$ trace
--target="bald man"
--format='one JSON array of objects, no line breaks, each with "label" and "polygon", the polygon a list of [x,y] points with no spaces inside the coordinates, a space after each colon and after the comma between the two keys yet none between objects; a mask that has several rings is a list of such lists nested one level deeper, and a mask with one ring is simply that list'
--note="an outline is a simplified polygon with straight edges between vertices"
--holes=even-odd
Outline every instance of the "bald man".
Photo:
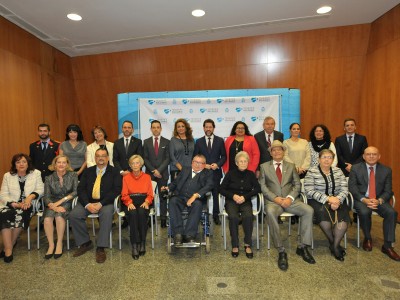
[{"label": "bald man", "polygon": [[392,186],[392,169],[379,163],[380,155],[379,150],[375,147],[371,146],[366,148],[363,155],[365,162],[360,163],[352,166],[349,177],[349,190],[352,194],[354,199],[354,206],[359,216],[360,225],[364,234],[363,249],[366,251],[372,251],[371,224],[371,215],[373,211],[383,218],[384,243],[381,249],[381,251],[395,261],[400,261],[400,257],[395,251],[392,246],[395,241],[395,233],[397,217],[397,213],[390,204],[390,200],[393,195]]}]

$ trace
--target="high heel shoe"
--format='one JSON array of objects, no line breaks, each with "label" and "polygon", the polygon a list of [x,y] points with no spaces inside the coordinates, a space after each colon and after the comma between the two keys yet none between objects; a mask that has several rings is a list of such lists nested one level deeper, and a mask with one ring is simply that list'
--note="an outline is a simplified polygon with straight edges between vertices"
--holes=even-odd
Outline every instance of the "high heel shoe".
[{"label": "high heel shoe", "polygon": [[52,258],[55,252],[55,247],[53,251],[53,252],[49,254],[45,254],[44,259],[48,260],[48,259]]},{"label": "high heel shoe", "polygon": [[252,251],[250,246],[246,246],[244,247],[245,249],[246,257],[250,259],[254,258],[253,257],[253,252],[247,252],[246,250],[250,249]]},{"label": "high heel shoe", "polygon": [[[334,256],[336,260],[343,262],[344,261],[344,257],[341,251],[340,250],[339,248],[336,252],[333,246],[331,246],[329,247],[331,252],[332,256]],[[340,254],[337,254],[338,253]]]},{"label": "high heel shoe", "polygon": [[7,263],[11,263],[13,260],[13,254],[9,255],[11,256],[4,256],[4,262]]},{"label": "high heel shoe", "polygon": [[139,254],[136,243],[135,245],[132,246],[132,257],[134,260],[138,260],[139,258]]},{"label": "high heel shoe", "polygon": [[59,259],[63,254],[63,252],[59,253],[61,254],[55,254],[54,252],[54,259]]},{"label": "high heel shoe", "polygon": [[239,254],[239,250],[235,251],[232,250],[231,253],[232,257],[237,258]]},{"label": "high heel shoe", "polygon": [[145,243],[146,242],[141,242],[140,245],[139,250],[139,254],[140,256],[144,256],[146,252]]}]

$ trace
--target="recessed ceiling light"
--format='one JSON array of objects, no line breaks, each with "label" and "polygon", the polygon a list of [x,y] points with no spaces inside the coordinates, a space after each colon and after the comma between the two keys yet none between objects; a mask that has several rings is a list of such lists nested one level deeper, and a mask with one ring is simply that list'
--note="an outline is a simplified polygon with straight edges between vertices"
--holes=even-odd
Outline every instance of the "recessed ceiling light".
[{"label": "recessed ceiling light", "polygon": [[83,19],[82,18],[81,16],[77,14],[71,13],[72,14],[68,14],[67,17],[71,20],[75,21],[79,21]]},{"label": "recessed ceiling light", "polygon": [[332,9],[332,7],[328,6],[322,6],[324,7],[320,7],[317,11],[318,14],[324,14],[330,12]]},{"label": "recessed ceiling light", "polygon": [[201,17],[205,15],[205,11],[200,9],[197,9],[192,11],[192,15],[196,17]]}]

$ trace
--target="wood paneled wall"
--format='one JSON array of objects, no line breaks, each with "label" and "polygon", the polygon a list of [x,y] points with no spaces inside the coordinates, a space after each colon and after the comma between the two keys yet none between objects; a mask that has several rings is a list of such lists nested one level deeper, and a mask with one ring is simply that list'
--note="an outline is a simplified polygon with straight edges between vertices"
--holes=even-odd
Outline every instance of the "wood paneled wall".
[{"label": "wood paneled wall", "polygon": [[65,124],[72,121],[79,122],[75,100],[75,95],[70,58],[1,17],[0,18],[0,117],[1,122],[0,131],[0,147],[1,151],[0,158],[0,179],[9,168],[12,155],[19,152],[29,153],[29,143],[37,139],[37,125],[43,122],[50,123],[53,137],[57,139],[64,139]]},{"label": "wood paneled wall", "polygon": [[368,133],[369,143],[379,148],[382,162],[392,167],[393,173],[393,189],[398,201],[396,204],[397,211],[400,212],[400,172],[399,168],[400,162],[399,150],[400,146],[399,137],[400,93],[400,5],[399,5],[372,23],[371,29],[370,40],[366,57],[366,66],[364,74],[364,79],[361,91],[360,120]]}]

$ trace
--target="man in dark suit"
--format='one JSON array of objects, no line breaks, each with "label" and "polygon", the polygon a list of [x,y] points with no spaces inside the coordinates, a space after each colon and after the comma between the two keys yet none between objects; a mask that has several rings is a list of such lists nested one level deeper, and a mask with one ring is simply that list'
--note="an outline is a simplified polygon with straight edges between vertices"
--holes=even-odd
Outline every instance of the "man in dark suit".
[{"label": "man in dark suit", "polygon": [[[276,122],[274,118],[270,116],[266,116],[263,122],[263,130],[259,132],[254,135],[258,145],[260,153],[260,159],[259,166],[264,163],[270,161],[272,158],[269,149],[273,141],[277,140],[283,143],[284,136],[281,132],[274,130]],[[258,178],[260,174],[259,167],[256,173],[256,177]],[[263,214],[259,214],[259,223],[261,223],[261,219],[263,216]],[[283,223],[280,217],[278,217],[278,221],[280,224]]]},{"label": "man in dark suit", "polygon": [[40,140],[30,144],[30,153],[29,155],[36,170],[40,170],[43,182],[45,182],[45,177],[53,173],[48,168],[49,165],[51,165],[53,159],[58,155],[59,143],[51,139],[50,138],[50,126],[47,124],[38,124],[38,135]]},{"label": "man in dark suit", "polygon": [[96,166],[89,167],[83,172],[78,187],[78,202],[69,215],[70,220],[76,243],[79,247],[72,256],[77,257],[82,255],[93,248],[93,244],[89,236],[86,223],[86,219],[89,214],[98,214],[100,227],[97,240],[96,263],[103,263],[106,259],[105,247],[109,247],[109,237],[112,227],[112,223],[114,212],[114,199],[121,193],[122,185],[122,178],[114,167],[108,164],[109,158],[107,149],[100,148],[95,151],[95,158]]},{"label": "man in dark suit", "polygon": [[360,163],[352,166],[349,178],[349,190],[353,196],[355,208],[359,217],[360,225],[364,234],[363,249],[366,251],[372,251],[371,224],[371,215],[373,210],[379,215],[384,218],[383,222],[384,242],[381,251],[395,261],[400,261],[400,257],[395,251],[392,246],[395,241],[395,233],[397,218],[397,213],[390,204],[390,200],[393,195],[392,186],[392,169],[379,163],[380,155],[379,150],[375,147],[370,146],[365,149],[363,156],[365,163]]},{"label": "man in dark suit", "polygon": [[296,254],[302,257],[305,262],[315,265],[315,261],[308,248],[312,243],[313,208],[301,201],[299,197],[301,186],[300,179],[294,164],[283,160],[285,148],[283,144],[279,141],[273,141],[270,148],[272,160],[261,165],[259,181],[264,198],[268,217],[267,219],[273,241],[279,253],[278,267],[285,272],[288,268],[288,261],[286,252],[281,239],[277,218],[281,213],[286,212],[292,213],[301,217],[300,227],[301,239],[296,251]]},{"label": "man in dark suit", "polygon": [[[213,176],[211,170],[205,169],[206,159],[204,156],[199,154],[193,157],[192,166],[183,168],[176,179],[168,186],[168,190],[173,194],[169,202],[170,224],[174,238],[174,244],[177,246],[181,245],[184,236],[186,242],[194,242],[197,234],[198,227],[201,217],[203,202],[206,196],[206,193],[212,190],[213,186]],[[187,206],[189,212],[185,228],[183,228],[182,211]]]},{"label": "man in dark suit", "polygon": [[350,171],[353,164],[359,163],[363,161],[363,156],[364,150],[368,147],[368,143],[366,137],[362,135],[355,133],[356,129],[356,123],[354,119],[350,118],[344,120],[344,128],[345,134],[340,136],[336,138],[335,143],[336,152],[338,160],[338,167],[341,168],[345,176],[348,177]]},{"label": "man in dark suit", "polygon": [[143,156],[143,149],[141,140],[133,136],[134,130],[132,121],[124,121],[122,125],[122,131],[124,136],[121,138],[115,141],[113,149],[113,163],[116,168],[122,176],[124,176],[130,173],[131,169],[128,162],[129,159],[132,155],[137,154]]},{"label": "man in dark suit", "polygon": [[[161,196],[161,187],[167,185],[169,177],[168,167],[170,159],[169,154],[169,140],[161,136],[162,129],[161,124],[158,120],[153,120],[151,123],[151,131],[153,136],[149,138],[144,140],[143,145],[143,157],[145,164],[146,169],[146,173],[151,176],[151,180],[157,182],[158,192]],[[167,208],[167,200],[163,197],[159,197],[160,201],[160,211],[161,227],[164,228],[166,227]]]},{"label": "man in dark suit", "polygon": [[215,124],[213,120],[207,118],[203,123],[203,128],[205,135],[196,141],[194,152],[194,155],[201,154],[206,157],[206,163],[205,168],[213,171],[213,176],[214,186],[212,190],[213,200],[213,220],[216,225],[220,225],[219,214],[219,188],[222,176],[222,166],[226,160],[226,152],[223,138],[214,135]]}]

